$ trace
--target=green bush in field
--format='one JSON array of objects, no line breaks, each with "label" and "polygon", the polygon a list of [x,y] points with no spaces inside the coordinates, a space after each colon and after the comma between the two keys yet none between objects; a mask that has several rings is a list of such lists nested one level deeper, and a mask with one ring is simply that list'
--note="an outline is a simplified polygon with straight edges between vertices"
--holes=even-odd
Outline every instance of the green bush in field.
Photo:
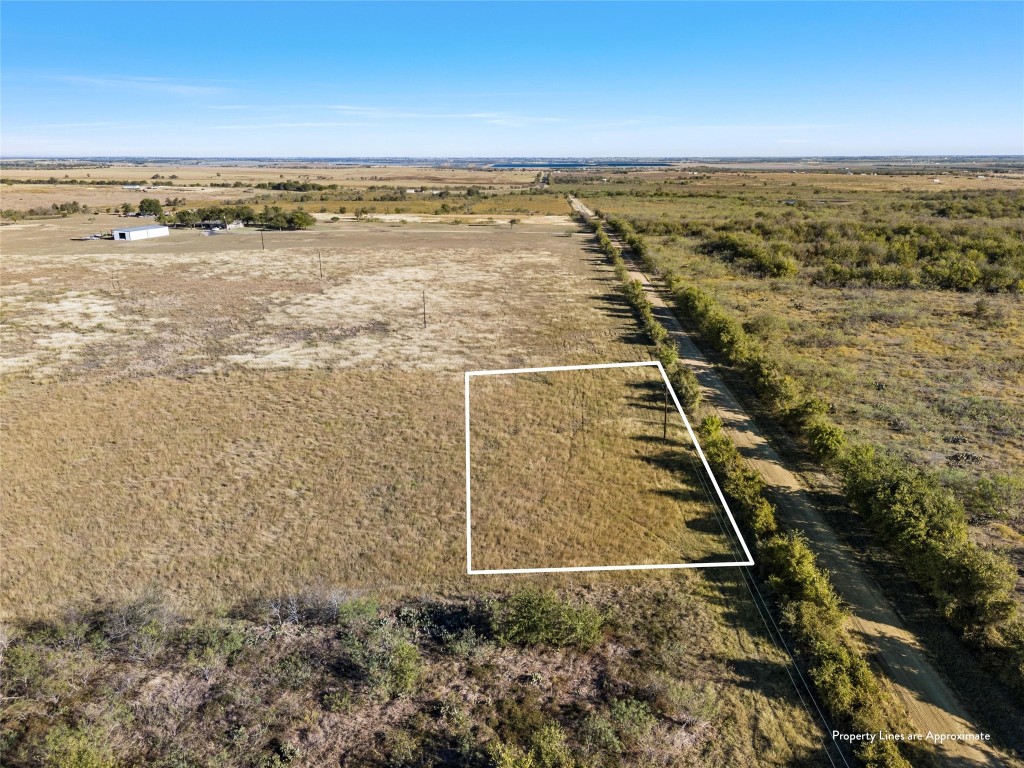
[{"label": "green bush in field", "polygon": [[759,554],[768,576],[769,586],[788,601],[804,601],[821,606],[839,609],[840,601],[826,573],[819,569],[805,538],[800,534],[788,533],[774,536],[759,545]]},{"label": "green bush in field", "polygon": [[748,320],[743,323],[743,327],[746,332],[764,341],[781,341],[789,331],[789,325],[785,319],[775,314],[761,312],[754,315]]},{"label": "green bush in field", "polygon": [[385,735],[383,747],[384,757],[384,764],[390,768],[405,768],[409,766],[418,764],[423,748],[422,742],[419,737],[404,730],[391,730]]},{"label": "green bush in field", "polygon": [[177,641],[188,650],[188,661],[198,664],[207,664],[220,660],[228,664],[245,645],[246,637],[243,632],[233,627],[207,623],[185,628],[178,634]]},{"label": "green bush in field", "polygon": [[678,361],[669,366],[665,366],[672,387],[685,411],[692,414],[701,402],[702,396],[699,382],[695,374],[688,367]]},{"label": "green bush in field", "polygon": [[634,749],[643,744],[651,735],[657,723],[657,718],[653,713],[647,703],[634,699],[617,699],[611,703],[609,715],[619,742],[627,748]]},{"label": "green bush in field", "polygon": [[488,746],[488,754],[492,768],[538,768],[538,765],[532,753],[523,750],[515,745],[496,740]]},{"label": "green bush in field", "polygon": [[600,612],[589,606],[575,606],[570,602],[561,600],[553,590],[544,591],[528,588],[513,593],[507,597],[496,607],[493,622],[497,639],[504,644],[529,645],[548,645],[556,647],[572,647],[582,650],[592,648],[601,640],[604,618]]},{"label": "green bush in field", "polygon": [[357,678],[363,681],[374,691],[386,700],[413,693],[423,674],[422,659],[418,648],[404,636],[403,632],[392,620],[360,618],[345,625],[340,636],[345,662]]},{"label": "green bush in field", "polygon": [[724,477],[722,489],[739,514],[740,522],[749,528],[758,539],[768,538],[777,531],[774,507],[763,497],[764,482],[758,474],[743,463],[735,446],[723,432],[721,419],[714,415],[704,418],[699,427],[704,453],[712,467]]},{"label": "green bush in field", "polygon": [[1000,624],[1012,618],[1017,610],[1013,595],[1016,582],[1016,570],[1006,558],[981,549],[968,540],[957,546],[951,554],[952,570],[947,580],[952,586],[949,602],[945,609],[947,616],[959,626],[971,629]]},{"label": "green bush in field", "polygon": [[926,282],[942,288],[963,291],[971,290],[981,279],[982,275],[981,269],[975,261],[966,256],[953,252],[945,252],[939,260],[925,265],[923,269],[923,276]]},{"label": "green bush in field", "polygon": [[799,268],[791,244],[784,242],[767,243],[756,235],[744,233],[724,233],[704,242],[704,249],[707,253],[718,255],[728,261],[742,261],[762,275],[768,277],[783,277],[797,274]]},{"label": "green bush in field", "polygon": [[[1003,625],[1013,622],[1016,612],[1013,592],[1016,582],[1016,571],[1004,556],[982,550],[968,538],[967,518],[962,503],[923,471],[879,455],[869,448],[860,447],[849,452],[842,463],[847,495],[875,528],[881,531],[901,555],[909,573],[939,604],[954,625],[995,652],[1013,657],[1013,647],[1000,638],[1006,634]],[[1012,685],[1024,691],[1024,676],[1015,677],[1007,671]]]},{"label": "green bush in field", "polygon": [[793,255],[793,248],[787,243],[770,243],[758,249],[752,260],[753,266],[762,276],[771,277],[784,277],[796,275],[800,269]]},{"label": "green bush in field", "polygon": [[572,768],[576,764],[571,751],[568,745],[565,732],[556,724],[550,723],[544,726],[535,733],[531,739],[531,743],[538,768]]},{"label": "green bush in field", "polygon": [[62,723],[51,730],[45,741],[45,768],[113,768],[118,764],[111,749],[101,735],[84,728],[70,728]]},{"label": "green bush in field", "polygon": [[656,346],[656,356],[666,370],[675,367],[679,361],[679,356],[678,349],[672,340],[668,339],[667,341]]},{"label": "green bush in field", "polygon": [[784,373],[776,361],[767,357],[762,351],[753,349],[748,343],[746,347],[746,359],[739,361],[754,381],[758,393],[783,415],[787,415],[800,405],[801,389],[795,379]]},{"label": "green bush in field", "polygon": [[585,749],[591,753],[598,753],[602,752],[615,755],[622,751],[623,746],[617,735],[615,727],[609,718],[597,713],[591,713],[584,722],[581,731],[581,738]]},{"label": "green bush in field", "polygon": [[804,430],[812,451],[818,459],[825,461],[836,461],[848,445],[844,430],[825,416],[819,415],[806,420]]}]

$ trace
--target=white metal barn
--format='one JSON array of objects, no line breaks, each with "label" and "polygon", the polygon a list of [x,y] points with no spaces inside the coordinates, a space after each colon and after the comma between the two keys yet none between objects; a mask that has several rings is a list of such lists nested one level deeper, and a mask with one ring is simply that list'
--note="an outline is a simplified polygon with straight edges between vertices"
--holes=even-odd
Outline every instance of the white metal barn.
[{"label": "white metal barn", "polygon": [[158,237],[169,236],[169,230],[167,226],[161,225],[148,225],[142,226],[118,229],[112,230],[114,240],[126,240],[130,241],[147,239]]}]

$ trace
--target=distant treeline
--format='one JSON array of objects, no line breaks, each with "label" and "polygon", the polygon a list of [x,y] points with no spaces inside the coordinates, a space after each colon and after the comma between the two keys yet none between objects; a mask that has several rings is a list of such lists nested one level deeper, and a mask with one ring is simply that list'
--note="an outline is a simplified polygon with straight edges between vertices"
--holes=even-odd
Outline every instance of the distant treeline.
[{"label": "distant treeline", "polygon": [[8,185],[22,184],[31,185],[68,185],[91,186],[135,186],[144,188],[174,186],[191,187],[236,188],[248,188],[254,186],[240,181],[230,182],[209,181],[186,183],[176,183],[177,175],[155,179],[130,180],[126,179],[96,179],[88,178],[82,179],[50,177],[46,179],[23,179],[3,178],[2,183]]},{"label": "distant treeline", "polygon": [[48,206],[37,206],[26,210],[6,209],[0,210],[0,218],[15,220],[23,218],[44,217],[65,217],[72,214],[89,212],[89,206],[81,205],[76,201],[61,203],[54,203]]},{"label": "distant treeline", "polygon": [[[34,185],[81,185],[92,186],[96,185],[103,186],[138,186],[143,187],[153,185],[153,179],[132,180],[122,179],[95,179],[87,178],[83,179],[50,177],[45,179],[39,178],[23,179],[3,178],[1,183],[9,185],[19,184]],[[167,179],[160,178],[160,185],[172,185],[177,176],[172,176]],[[231,186],[229,183],[224,186]]]}]

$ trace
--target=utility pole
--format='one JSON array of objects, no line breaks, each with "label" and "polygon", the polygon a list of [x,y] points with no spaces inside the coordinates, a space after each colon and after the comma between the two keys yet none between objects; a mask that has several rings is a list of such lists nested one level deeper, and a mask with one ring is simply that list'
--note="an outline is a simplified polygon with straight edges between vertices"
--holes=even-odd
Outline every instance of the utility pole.
[{"label": "utility pole", "polygon": [[318,258],[320,277],[321,281],[323,279],[322,258],[322,252],[318,250]]},{"label": "utility pole", "polygon": [[425,328],[427,327],[426,304],[425,293],[425,289],[423,289],[422,294],[423,319],[423,327]]},{"label": "utility pole", "polygon": [[260,231],[261,237],[261,242],[262,250],[266,251],[265,250],[264,231],[261,227]]}]

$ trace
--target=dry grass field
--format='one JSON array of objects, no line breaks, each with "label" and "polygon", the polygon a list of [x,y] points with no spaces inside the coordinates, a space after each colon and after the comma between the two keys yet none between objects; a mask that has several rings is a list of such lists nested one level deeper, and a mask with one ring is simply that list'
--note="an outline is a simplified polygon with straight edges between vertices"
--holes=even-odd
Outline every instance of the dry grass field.
[{"label": "dry grass field", "polygon": [[335,165],[304,163],[273,162],[262,166],[255,164],[215,165],[211,164],[169,165],[154,163],[54,169],[43,167],[27,169],[17,168],[4,169],[4,176],[22,179],[60,179],[93,180],[150,179],[155,175],[176,180],[182,184],[218,182],[251,184],[289,179],[343,184],[347,187],[362,187],[380,184],[417,186],[435,184],[444,185],[487,184],[508,186],[530,184],[538,171],[526,169],[450,168],[433,166]]},{"label": "dry grass field", "polygon": [[[3,346],[6,474],[3,527],[9,536],[2,581],[5,612],[22,614],[74,598],[129,593],[136,584],[155,582],[197,607],[276,589],[297,589],[313,581],[398,591],[464,585],[462,371],[476,369],[634,361],[648,354],[604,270],[564,219],[531,218],[516,227],[346,222],[302,233],[264,233],[240,231],[214,236],[175,230],[169,238],[129,244],[62,240],[83,226],[80,218],[5,227]],[[496,546],[497,562],[522,555],[567,564],[593,557],[611,563],[722,560],[728,546],[693,469],[688,437],[674,412],[668,445],[661,444],[662,392],[647,370],[589,372],[569,387],[581,403],[585,425],[573,431],[569,392],[523,380],[477,383],[481,567],[488,567],[489,523],[527,531],[516,547]],[[589,535],[567,513],[587,508]],[[554,533],[571,529],[582,539],[568,544]],[[542,527],[528,515],[549,515]],[[503,445],[510,428],[522,434]],[[491,504],[515,498],[514,508]]]},{"label": "dry grass field", "polygon": [[[481,186],[496,194],[498,199],[478,204],[481,213],[508,212],[511,208],[503,202],[507,192],[529,188],[538,175],[534,170],[375,166],[318,166],[310,164],[275,163],[264,167],[249,165],[213,165],[170,166],[157,164],[70,168],[3,168],[0,182],[0,209],[22,211],[75,201],[93,209],[130,203],[136,205],[146,197],[183,199],[186,206],[209,205],[259,196],[287,202],[291,197],[285,193],[256,188],[257,184],[287,182],[342,185],[350,193],[372,194],[368,187],[389,187],[402,190],[422,188],[440,190],[450,187]],[[432,212],[442,202],[427,192],[400,203],[378,204],[378,209],[401,207],[410,212]],[[521,206],[527,211],[568,213],[559,195],[553,200],[562,205],[554,212],[535,205]],[[110,181],[144,185],[145,190],[127,189]],[[320,204],[306,203],[307,210],[319,210]],[[339,207],[336,201],[327,204],[333,212]],[[362,205],[349,203],[349,209]],[[44,183],[54,179],[59,183]]]},{"label": "dry grass field", "polygon": [[[811,717],[794,696],[783,655],[771,642],[737,573],[578,574],[537,577],[467,577],[465,571],[463,372],[467,370],[647,360],[650,353],[607,265],[566,218],[533,216],[518,224],[345,221],[291,233],[250,231],[212,236],[175,229],[169,238],[133,243],[68,240],[117,219],[75,217],[3,227],[3,389],[0,608],[16,640],[5,658],[14,706],[1,715],[12,765],[32,765],[79,753],[106,764],[184,760],[250,766],[286,753],[298,766],[350,759],[365,765],[390,765],[410,754],[440,754],[466,765],[491,765],[483,746],[504,742],[545,754],[542,736],[576,754],[633,766],[652,759],[679,765],[816,765],[823,759]],[[493,508],[489,521],[500,525],[532,499],[541,518],[580,486],[565,481],[570,471],[591,483],[586,520],[597,537],[555,538],[565,518],[551,517],[508,551],[559,557],[658,558],[683,549],[690,560],[727,550],[727,538],[700,517],[697,490],[662,456],[660,394],[637,374],[570,383],[594,412],[577,435],[588,450],[575,453],[562,397],[537,381],[477,394],[481,449],[510,435],[494,416],[511,413],[520,439],[481,453],[481,515],[488,499],[517,499],[516,509]],[[450,633],[429,616],[477,616],[476,604],[530,584],[557,588],[604,622],[603,639],[593,652],[510,646],[463,623]],[[138,595],[145,589],[160,591],[190,622],[182,625]],[[673,450],[683,441],[678,422],[669,433]]]},{"label": "dry grass field", "polygon": [[467,369],[631,359],[644,351],[622,339],[632,334],[628,314],[600,302],[609,288],[599,269],[580,257],[580,242],[567,223],[542,220],[513,228],[418,224],[405,227],[363,224],[306,233],[266,233],[267,251],[254,231],[208,237],[176,230],[170,238],[125,245],[107,241],[69,242],[50,238],[75,231],[76,222],[32,224],[5,232],[4,321],[6,474],[4,528],[9,538],[3,573],[5,611],[24,611],[74,597],[106,594],[155,579],[192,603],[272,586],[291,589],[317,578],[354,585],[390,584],[436,584],[458,580],[462,569],[462,372]]},{"label": "dry grass field", "polygon": [[699,460],[676,409],[665,410],[665,385],[655,367],[641,367],[472,377],[470,387],[472,452],[474,569],[568,567],[671,563],[734,562],[733,535],[722,532],[723,518]]}]

